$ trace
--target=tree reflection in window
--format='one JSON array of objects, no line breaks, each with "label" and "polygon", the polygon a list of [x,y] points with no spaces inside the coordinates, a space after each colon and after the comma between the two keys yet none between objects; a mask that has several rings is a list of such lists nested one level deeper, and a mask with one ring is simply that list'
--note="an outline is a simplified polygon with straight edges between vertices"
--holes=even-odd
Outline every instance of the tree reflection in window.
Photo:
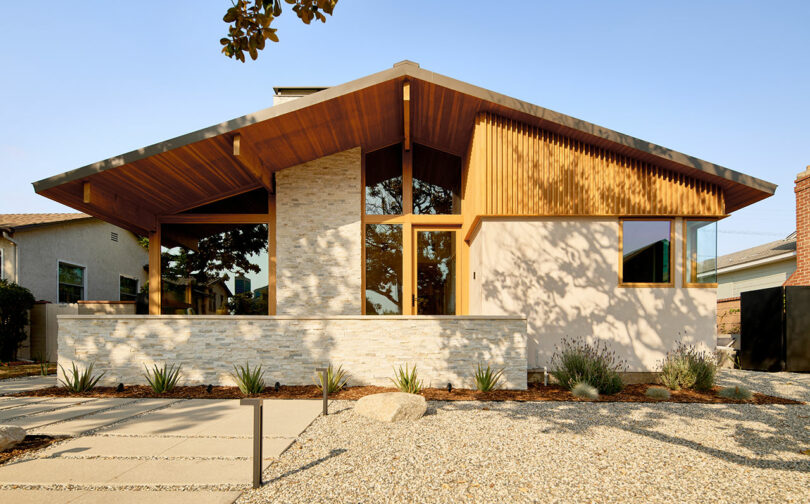
[{"label": "tree reflection in window", "polygon": [[417,236],[417,310],[418,314],[441,315],[455,315],[455,252],[456,248],[455,231],[418,231]]},{"label": "tree reflection in window", "polygon": [[461,167],[461,158],[435,149],[416,144],[413,148],[413,214],[458,214],[462,211],[460,207]]},{"label": "tree reflection in window", "polygon": [[365,160],[365,197],[366,201],[365,210],[366,214],[375,215],[395,215],[402,214],[402,148],[400,143],[392,146],[374,151],[367,154]]},{"label": "tree reflection in window", "polygon": [[395,315],[402,314],[402,252],[403,248],[402,239],[402,225],[396,224],[368,224],[366,228],[365,237],[366,267],[366,314],[373,315]]}]

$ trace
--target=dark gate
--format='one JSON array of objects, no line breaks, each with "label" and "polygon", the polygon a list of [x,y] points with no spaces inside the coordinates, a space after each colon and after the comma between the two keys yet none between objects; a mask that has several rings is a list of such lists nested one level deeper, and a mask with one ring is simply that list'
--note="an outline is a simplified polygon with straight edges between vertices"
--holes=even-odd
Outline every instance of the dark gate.
[{"label": "dark gate", "polygon": [[785,345],[786,371],[810,371],[810,286],[792,286],[785,288]]},{"label": "dark gate", "polygon": [[740,364],[743,369],[766,371],[780,371],[785,369],[784,318],[784,292],[782,286],[741,293],[741,324],[740,347]]}]

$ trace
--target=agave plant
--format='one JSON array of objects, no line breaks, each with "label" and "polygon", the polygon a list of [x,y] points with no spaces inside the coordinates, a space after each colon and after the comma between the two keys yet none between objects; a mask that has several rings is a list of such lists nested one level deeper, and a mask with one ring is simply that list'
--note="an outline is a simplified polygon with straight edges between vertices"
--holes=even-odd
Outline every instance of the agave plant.
[{"label": "agave plant", "polygon": [[484,392],[495,390],[497,388],[498,384],[502,377],[504,370],[500,369],[496,371],[491,370],[488,364],[484,370],[481,363],[479,362],[474,373],[474,379],[477,390]]},{"label": "agave plant", "polygon": [[[327,393],[330,394],[337,392],[343,389],[347,382],[346,373],[342,368],[340,365],[337,369],[333,369],[332,363],[328,365],[326,378],[327,382]],[[315,373],[314,378],[314,382],[319,391],[323,392],[323,377],[322,373]]]},{"label": "agave plant", "polygon": [[400,391],[413,394],[418,394],[421,392],[423,384],[418,378],[416,367],[415,364],[410,371],[406,363],[404,370],[401,365],[398,369],[394,367],[395,377],[391,380]]},{"label": "agave plant", "polygon": [[262,392],[266,386],[263,377],[264,373],[261,365],[252,370],[251,369],[248,362],[243,366],[238,366],[234,365],[234,372],[233,376],[241,392],[246,395],[257,394]]},{"label": "agave plant", "polygon": [[70,373],[66,372],[64,368],[59,366],[65,379],[58,378],[62,385],[73,393],[85,392],[91,390],[105,373],[103,372],[97,376],[93,374],[94,363],[91,363],[84,371],[80,371],[74,362],[72,362],[72,369]]},{"label": "agave plant", "polygon": [[145,376],[153,391],[158,394],[169,392],[176,386],[180,376],[181,365],[176,366],[173,364],[169,366],[164,363],[161,369],[155,364],[152,370],[145,366]]}]

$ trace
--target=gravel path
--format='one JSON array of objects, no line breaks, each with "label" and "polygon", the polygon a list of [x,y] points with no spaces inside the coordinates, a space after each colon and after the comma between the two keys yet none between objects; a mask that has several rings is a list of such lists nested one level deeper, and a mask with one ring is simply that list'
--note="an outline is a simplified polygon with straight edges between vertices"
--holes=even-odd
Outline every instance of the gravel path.
[{"label": "gravel path", "polygon": [[603,403],[521,403],[431,402],[426,416],[419,421],[384,425],[355,415],[352,401],[332,402],[330,416],[318,418],[288,451],[264,472],[265,487],[245,492],[237,503],[280,502],[559,502],[810,502],[810,457],[799,452],[810,448],[810,406],[783,406]]}]

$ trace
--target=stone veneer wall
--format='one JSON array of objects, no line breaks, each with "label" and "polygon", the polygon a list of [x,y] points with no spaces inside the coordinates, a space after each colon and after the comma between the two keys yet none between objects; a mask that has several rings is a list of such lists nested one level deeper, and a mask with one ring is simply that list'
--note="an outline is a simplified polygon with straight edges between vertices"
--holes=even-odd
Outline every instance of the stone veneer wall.
[{"label": "stone veneer wall", "polygon": [[361,151],[359,147],[276,172],[277,248],[277,315],[361,315]]},{"label": "stone veneer wall", "polygon": [[83,368],[94,362],[96,372],[106,371],[102,384],[145,384],[144,365],[168,363],[182,365],[182,383],[234,385],[231,375],[233,364],[262,364],[268,385],[277,381],[289,385],[311,384],[314,368],[329,362],[342,366],[349,374],[349,385],[367,384],[389,386],[395,365],[415,364],[426,386],[444,387],[450,381],[454,386],[473,387],[472,372],[478,362],[488,363],[496,368],[504,368],[505,388],[525,389],[527,381],[526,318],[517,316],[342,316],[305,318],[287,317],[140,315],[97,316],[59,315],[58,352],[60,365],[69,370],[72,362]]}]

